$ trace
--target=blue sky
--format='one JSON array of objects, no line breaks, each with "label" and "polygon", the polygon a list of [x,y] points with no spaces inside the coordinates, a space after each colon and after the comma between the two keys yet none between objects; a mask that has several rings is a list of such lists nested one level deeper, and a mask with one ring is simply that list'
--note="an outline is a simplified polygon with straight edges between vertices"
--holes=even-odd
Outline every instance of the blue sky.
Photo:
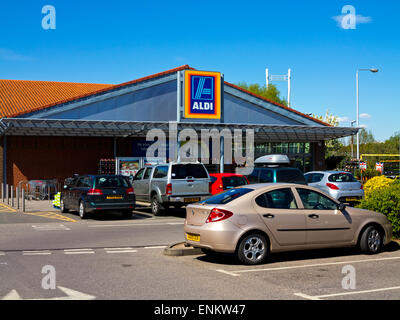
[{"label": "blue sky", "polygon": [[[95,1],[56,0],[40,1],[33,0],[19,1],[3,0],[0,5],[0,79],[14,79],[105,83],[119,83],[187,64],[197,69],[223,72],[227,81],[234,83],[242,81],[265,84],[265,67],[273,74],[285,74],[288,68],[292,68],[292,106],[302,112],[324,115],[327,109],[342,119],[341,125],[350,126],[349,120],[355,119],[355,76],[357,68],[378,67],[379,73],[360,72],[360,114],[364,114],[359,123],[370,129],[378,140],[383,140],[400,130],[400,104],[397,95],[400,88],[400,18],[400,1],[297,1],[291,0],[269,1],[195,1],[191,0]],[[354,29],[342,29],[333,17],[341,15],[343,5],[353,5],[359,22]],[[46,5],[52,5],[56,10],[56,30],[46,30],[42,29],[42,8]],[[286,83],[276,83],[285,98],[287,93]]]}]

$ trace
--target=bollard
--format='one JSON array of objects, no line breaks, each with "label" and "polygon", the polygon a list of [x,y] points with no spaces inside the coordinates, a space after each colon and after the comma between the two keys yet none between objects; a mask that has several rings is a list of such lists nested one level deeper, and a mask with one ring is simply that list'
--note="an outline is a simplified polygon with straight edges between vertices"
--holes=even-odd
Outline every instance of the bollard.
[{"label": "bollard", "polygon": [[25,191],[23,187],[22,190],[22,212],[25,212]]},{"label": "bollard", "polygon": [[16,206],[19,211],[19,188],[17,185],[16,190]]},{"label": "bollard", "polygon": [[11,206],[14,207],[14,189],[13,185],[9,186],[11,187],[10,192],[11,190],[10,194],[11,198]]},{"label": "bollard", "polygon": [[9,187],[7,183],[6,185],[6,194],[7,204],[9,204]]},{"label": "bollard", "polygon": [[5,184],[1,183],[1,189],[2,201],[4,204],[4,185]]}]

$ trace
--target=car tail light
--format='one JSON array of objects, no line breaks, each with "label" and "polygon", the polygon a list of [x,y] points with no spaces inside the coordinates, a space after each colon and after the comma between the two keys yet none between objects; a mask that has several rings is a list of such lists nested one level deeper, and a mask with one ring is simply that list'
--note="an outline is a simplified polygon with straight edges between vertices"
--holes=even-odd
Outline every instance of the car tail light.
[{"label": "car tail light", "polygon": [[134,193],[134,188],[133,187],[131,188],[127,188],[126,190],[126,194],[129,195],[133,195]]},{"label": "car tail light", "polygon": [[210,181],[209,184],[209,192],[211,195],[212,191],[212,188],[213,182]]},{"label": "car tail light", "polygon": [[172,193],[172,184],[170,183],[166,185],[166,195],[171,195]]},{"label": "car tail light", "polygon": [[227,210],[215,208],[213,209],[212,209],[206,221],[206,223],[221,221],[226,219],[232,216],[233,214],[233,213]]},{"label": "car tail light", "polygon": [[363,189],[363,185],[361,183],[360,189]]},{"label": "car tail light", "polygon": [[103,195],[102,190],[100,189],[96,189],[92,188],[88,191],[87,195]]},{"label": "car tail light", "polygon": [[326,183],[326,187],[327,186],[331,189],[335,190],[339,190],[339,188],[335,185],[331,183]]}]

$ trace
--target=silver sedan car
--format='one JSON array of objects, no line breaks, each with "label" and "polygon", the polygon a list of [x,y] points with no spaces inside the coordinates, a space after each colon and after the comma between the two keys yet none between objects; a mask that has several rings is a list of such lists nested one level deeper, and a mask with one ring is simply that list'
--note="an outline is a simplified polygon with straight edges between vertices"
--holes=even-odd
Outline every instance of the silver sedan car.
[{"label": "silver sedan car", "polygon": [[364,197],[364,193],[363,186],[360,182],[356,180],[352,174],[348,172],[336,171],[313,171],[305,174],[305,178],[308,185],[317,188],[339,201],[352,204],[356,203]]}]

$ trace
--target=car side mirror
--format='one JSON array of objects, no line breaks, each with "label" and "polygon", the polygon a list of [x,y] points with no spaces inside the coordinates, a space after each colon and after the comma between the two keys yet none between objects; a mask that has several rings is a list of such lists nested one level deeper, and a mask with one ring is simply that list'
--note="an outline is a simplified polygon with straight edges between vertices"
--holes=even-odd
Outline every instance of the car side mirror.
[{"label": "car side mirror", "polygon": [[339,209],[337,210],[343,211],[346,207],[346,205],[342,203],[340,203],[341,204],[338,204],[337,208]]}]

